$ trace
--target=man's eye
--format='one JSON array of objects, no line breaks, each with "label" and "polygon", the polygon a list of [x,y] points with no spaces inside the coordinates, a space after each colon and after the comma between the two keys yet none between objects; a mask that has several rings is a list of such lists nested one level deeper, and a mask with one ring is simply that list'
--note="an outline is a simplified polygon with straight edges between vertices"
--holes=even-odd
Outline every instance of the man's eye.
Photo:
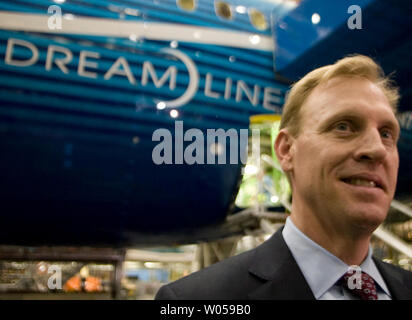
[{"label": "man's eye", "polygon": [[385,139],[391,139],[393,138],[393,134],[388,130],[384,130],[381,132],[381,136]]},{"label": "man's eye", "polygon": [[348,123],[344,122],[341,122],[337,124],[335,128],[340,131],[346,131],[350,130],[350,127]]}]

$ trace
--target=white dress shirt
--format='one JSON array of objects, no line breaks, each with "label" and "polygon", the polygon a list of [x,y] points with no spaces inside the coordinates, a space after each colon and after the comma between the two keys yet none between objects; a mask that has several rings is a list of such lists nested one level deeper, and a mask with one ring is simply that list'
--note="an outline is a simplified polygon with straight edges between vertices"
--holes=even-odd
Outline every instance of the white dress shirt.
[{"label": "white dress shirt", "polygon": [[[335,283],[348,271],[349,266],[344,262],[313,241],[298,229],[294,224],[290,218],[287,218],[285,226],[282,232],[283,237],[305,278],[314,295],[317,300],[357,300],[360,299],[349,292],[350,291]],[[389,291],[372,258],[372,249],[370,245],[367,257],[360,266],[361,270],[365,272],[374,279],[376,286],[379,300],[392,300]]]}]

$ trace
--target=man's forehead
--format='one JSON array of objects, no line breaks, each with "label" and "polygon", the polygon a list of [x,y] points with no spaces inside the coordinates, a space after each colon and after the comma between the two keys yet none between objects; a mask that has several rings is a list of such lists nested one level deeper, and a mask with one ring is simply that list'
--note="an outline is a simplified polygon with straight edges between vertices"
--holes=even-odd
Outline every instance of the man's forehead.
[{"label": "man's forehead", "polygon": [[381,89],[369,80],[362,78],[356,78],[341,77],[334,78],[325,83],[318,85],[311,93],[302,106],[302,118],[318,118],[318,114],[324,115],[325,114],[330,115],[336,113],[349,113],[353,115],[367,113],[363,115],[368,115],[379,112],[382,116],[397,122],[394,112],[387,98]]}]

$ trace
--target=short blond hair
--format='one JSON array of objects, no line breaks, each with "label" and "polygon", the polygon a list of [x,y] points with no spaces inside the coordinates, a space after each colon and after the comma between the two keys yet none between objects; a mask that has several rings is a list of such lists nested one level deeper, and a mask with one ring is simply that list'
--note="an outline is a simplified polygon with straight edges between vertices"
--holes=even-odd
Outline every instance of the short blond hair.
[{"label": "short blond hair", "polygon": [[339,60],[332,65],[321,67],[310,72],[293,85],[286,99],[281,118],[280,129],[287,128],[290,134],[296,137],[299,133],[299,126],[301,114],[300,109],[308,97],[315,87],[328,81],[333,78],[340,77],[360,77],[368,79],[379,87],[383,92],[387,98],[395,114],[396,112],[400,97],[398,88],[390,78],[385,76],[381,67],[371,58],[363,55],[352,55]]}]

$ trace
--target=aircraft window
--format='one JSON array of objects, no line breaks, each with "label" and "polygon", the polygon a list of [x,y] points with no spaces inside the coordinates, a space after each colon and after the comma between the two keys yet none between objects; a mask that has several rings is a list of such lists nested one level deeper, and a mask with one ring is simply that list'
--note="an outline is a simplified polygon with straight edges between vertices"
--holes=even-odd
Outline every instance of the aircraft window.
[{"label": "aircraft window", "polygon": [[196,6],[196,0],[177,0],[177,5],[181,8],[188,11],[192,11],[195,10]]},{"label": "aircraft window", "polygon": [[259,30],[264,30],[268,28],[268,24],[265,17],[262,12],[259,11],[255,9],[251,9],[249,12],[249,14],[250,20],[253,26]]},{"label": "aircraft window", "polygon": [[216,1],[215,4],[215,10],[217,15],[222,18],[225,19],[229,20],[233,18],[232,11],[230,6],[228,3],[221,1]]}]

